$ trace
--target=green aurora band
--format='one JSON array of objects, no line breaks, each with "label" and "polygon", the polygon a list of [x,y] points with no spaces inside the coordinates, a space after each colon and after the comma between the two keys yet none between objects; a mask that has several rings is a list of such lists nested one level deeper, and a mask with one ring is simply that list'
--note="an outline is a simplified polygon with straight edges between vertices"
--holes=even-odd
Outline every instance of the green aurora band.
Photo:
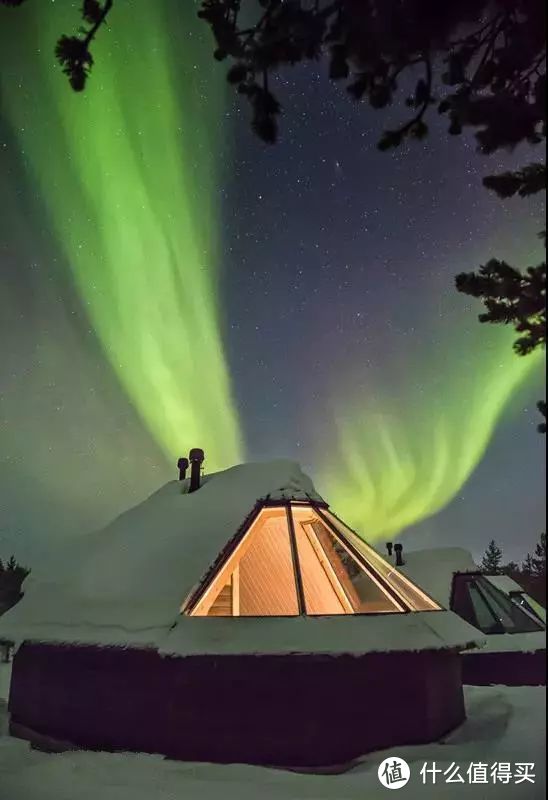
[{"label": "green aurora band", "polygon": [[[109,361],[137,411],[168,457],[178,456],[183,446],[200,446],[206,448],[209,469],[226,467],[242,458],[241,440],[222,343],[217,295],[218,229],[219,212],[215,202],[220,176],[215,135],[223,105],[222,89],[212,81],[210,47],[201,40],[202,27],[196,17],[194,4],[170,4],[160,0],[139,0],[115,5],[109,29],[102,29],[93,48],[95,65],[85,93],[73,93],[53,56],[55,42],[61,33],[71,34],[79,24],[79,8],[70,3],[29,3],[16,11],[23,36],[2,36],[4,66],[0,71],[1,97],[33,181],[37,181],[43,203],[86,311]],[[183,32],[184,43],[168,35],[174,26]]]},{"label": "green aurora band", "polygon": [[513,330],[476,324],[478,330],[469,335],[462,330],[459,345],[446,350],[446,359],[427,358],[422,368],[425,377],[415,394],[408,387],[396,397],[385,395],[374,404],[363,403],[363,393],[348,402],[340,401],[335,404],[335,446],[330,452],[330,464],[324,466],[317,486],[328,491],[329,502],[354,527],[371,541],[393,536],[441,511],[458,493],[481,461],[501,417],[522,385],[537,380],[544,355],[539,352],[527,357],[519,357],[512,352]]}]

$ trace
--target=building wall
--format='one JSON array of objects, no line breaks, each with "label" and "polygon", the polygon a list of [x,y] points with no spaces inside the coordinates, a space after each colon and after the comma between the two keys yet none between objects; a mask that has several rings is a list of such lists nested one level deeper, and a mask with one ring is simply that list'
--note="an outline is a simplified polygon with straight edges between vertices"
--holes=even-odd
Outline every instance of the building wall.
[{"label": "building wall", "polygon": [[485,653],[469,653],[463,656],[463,682],[468,685],[498,685],[533,686],[546,685],[546,649],[529,652],[513,651]]},{"label": "building wall", "polygon": [[398,745],[433,741],[462,722],[465,716],[459,656],[450,652],[372,654],[360,656],[297,655],[293,656],[221,656],[163,657],[153,650],[64,646],[24,643],[14,659],[10,705],[12,732],[53,748],[60,742],[90,749],[144,751],[190,761],[241,762],[310,768],[344,764],[371,750]]}]

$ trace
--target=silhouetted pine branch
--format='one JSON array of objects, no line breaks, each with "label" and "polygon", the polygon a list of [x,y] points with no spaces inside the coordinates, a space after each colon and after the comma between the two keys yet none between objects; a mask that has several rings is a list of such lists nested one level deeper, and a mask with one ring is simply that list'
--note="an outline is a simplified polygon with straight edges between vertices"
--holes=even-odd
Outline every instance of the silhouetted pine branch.
[{"label": "silhouetted pine branch", "polygon": [[76,91],[82,91],[85,87],[86,82],[93,64],[93,58],[89,48],[100,27],[105,23],[107,17],[113,6],[113,0],[107,0],[102,4],[96,0],[84,0],[81,13],[84,22],[91,27],[83,30],[80,35],[72,36],[63,35],[59,40],[55,50],[55,54],[64,72],[68,77],[72,88]]},{"label": "silhouetted pine branch", "polygon": [[[88,27],[82,27],[77,35],[61,35],[55,47],[55,55],[61,66],[64,74],[68,77],[71,87],[76,91],[81,91],[85,88],[86,82],[94,63],[90,46],[101,26],[106,23],[107,17],[113,6],[114,0],[106,0],[102,3],[97,0],[83,0],[81,11],[82,20]],[[22,5],[27,0],[0,0],[0,4],[13,7]]]},{"label": "silhouetted pine branch", "polygon": [[456,286],[459,291],[483,300],[486,311],[479,316],[480,322],[512,324],[520,335],[514,343],[514,348],[519,355],[527,355],[537,348],[545,346],[546,340],[546,262],[534,267],[530,267],[523,273],[503,261],[492,259],[475,272],[462,273],[456,277]]},{"label": "silhouetted pine branch", "polygon": [[511,197],[517,194],[522,197],[528,196],[536,193],[540,191],[546,190],[546,165],[539,163],[533,163],[519,170],[511,172],[506,172],[496,175],[484,178],[483,183],[486,188],[495,191],[498,196],[502,198],[506,198]]},{"label": "silhouetted pine branch", "polygon": [[[512,324],[519,335],[514,344],[514,349],[518,355],[525,356],[546,344],[546,262],[534,267],[528,267],[523,273],[503,261],[492,259],[475,272],[461,273],[456,278],[456,286],[459,291],[482,300],[486,311],[478,316],[481,323]],[[546,418],[546,405],[544,400],[537,405],[539,409]],[[538,427],[539,432],[546,433],[546,423],[541,423]]]}]

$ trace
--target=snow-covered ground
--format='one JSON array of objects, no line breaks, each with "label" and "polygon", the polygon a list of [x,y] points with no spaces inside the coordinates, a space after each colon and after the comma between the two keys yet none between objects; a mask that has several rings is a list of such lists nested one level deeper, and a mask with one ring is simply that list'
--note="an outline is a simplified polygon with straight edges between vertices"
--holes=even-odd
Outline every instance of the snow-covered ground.
[{"label": "snow-covered ground", "polygon": [[[221,800],[366,800],[386,799],[388,790],[379,784],[377,767],[386,756],[402,756],[411,766],[411,779],[398,796],[428,800],[477,798],[481,800],[534,800],[545,797],[545,689],[525,687],[467,687],[466,694],[468,721],[443,743],[416,747],[407,747],[368,756],[347,773],[336,775],[307,775],[240,765],[185,764],[145,755],[80,752],[52,755],[31,750],[25,742],[0,735],[0,800]],[[516,783],[515,777],[504,784],[507,763],[516,774],[518,763],[534,763],[535,782]],[[459,768],[464,782],[448,783],[442,772],[436,773],[437,781],[434,786],[430,772],[425,786],[420,771],[426,761],[429,768],[448,770],[456,782]],[[487,783],[469,783],[468,769],[471,764],[487,765]],[[0,732],[5,726],[6,705],[0,699]],[[499,763],[498,781],[494,783],[489,771],[495,763]],[[479,767],[475,778],[482,781],[484,768]]]}]

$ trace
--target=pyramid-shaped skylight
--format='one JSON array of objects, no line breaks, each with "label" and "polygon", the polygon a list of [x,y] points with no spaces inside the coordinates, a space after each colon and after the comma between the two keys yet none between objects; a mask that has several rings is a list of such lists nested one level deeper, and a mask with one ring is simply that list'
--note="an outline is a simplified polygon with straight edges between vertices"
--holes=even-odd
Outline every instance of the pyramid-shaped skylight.
[{"label": "pyramid-shaped skylight", "polygon": [[280,616],[400,613],[412,611],[440,610],[440,606],[392,566],[324,506],[313,502],[260,503],[246,522],[229,542],[183,607],[183,613],[192,616],[226,617],[231,616]]}]

